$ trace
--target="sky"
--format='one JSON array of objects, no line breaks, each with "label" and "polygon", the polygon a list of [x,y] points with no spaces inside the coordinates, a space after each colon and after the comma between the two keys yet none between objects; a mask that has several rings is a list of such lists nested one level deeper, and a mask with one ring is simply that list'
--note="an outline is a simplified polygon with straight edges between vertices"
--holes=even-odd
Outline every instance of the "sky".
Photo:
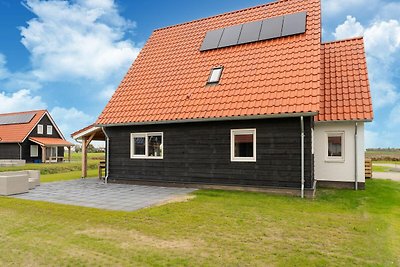
[{"label": "sky", "polygon": [[[269,0],[169,0],[136,1],[120,0],[72,0],[68,1],[54,0],[0,0],[0,113],[37,109],[48,109],[65,136],[94,122],[105,106],[125,74],[154,29],[266,3]],[[373,122],[366,125],[366,148],[379,147],[400,147],[400,63],[400,1],[380,0],[322,0],[322,15],[323,41],[337,40],[359,36],[364,36],[371,90],[375,117]]]}]

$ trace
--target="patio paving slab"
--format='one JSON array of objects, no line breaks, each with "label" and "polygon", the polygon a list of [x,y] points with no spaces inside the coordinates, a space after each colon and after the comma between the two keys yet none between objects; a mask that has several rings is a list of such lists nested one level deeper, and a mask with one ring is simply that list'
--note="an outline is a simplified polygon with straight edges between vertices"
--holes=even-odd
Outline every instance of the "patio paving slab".
[{"label": "patio paving slab", "polygon": [[26,193],[12,196],[12,197],[26,200],[43,201],[71,205],[111,210],[132,211],[155,205],[195,191],[197,189],[191,188],[181,188],[137,185],[117,184],[105,184],[97,179],[78,179],[80,180],[65,181],[61,182],[45,183]]}]

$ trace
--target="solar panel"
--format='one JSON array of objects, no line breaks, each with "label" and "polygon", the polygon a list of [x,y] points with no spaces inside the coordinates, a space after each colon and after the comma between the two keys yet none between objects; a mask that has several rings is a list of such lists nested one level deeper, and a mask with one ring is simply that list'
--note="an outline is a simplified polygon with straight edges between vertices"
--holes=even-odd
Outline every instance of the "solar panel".
[{"label": "solar panel", "polygon": [[266,19],[261,21],[257,21],[239,25],[236,25],[207,32],[206,36],[203,41],[200,51],[204,51],[208,50],[253,42],[266,40],[303,33],[306,31],[306,20],[307,12],[298,12],[300,13],[291,14],[283,16]]},{"label": "solar panel", "polygon": [[32,119],[34,117],[35,113],[27,113],[23,114],[18,114],[10,115],[0,116],[0,125],[19,124],[29,123]]},{"label": "solar panel", "polygon": [[286,36],[304,33],[306,29],[306,17],[307,13],[305,12],[299,12],[301,13],[297,13],[284,16],[284,22],[282,30],[282,36]]},{"label": "solar panel", "polygon": [[281,17],[278,17],[267,19],[262,22],[262,27],[259,40],[265,40],[282,37],[281,36],[283,21],[283,16],[279,16]]},{"label": "solar panel", "polygon": [[242,44],[247,43],[254,42],[259,40],[260,30],[261,32],[262,21],[255,21],[257,22],[252,22],[244,24],[243,25],[240,36],[238,44]]},{"label": "solar panel", "polygon": [[217,48],[221,38],[222,34],[224,30],[223,28],[215,30],[214,30],[207,32],[206,36],[202,44],[200,51],[203,51]]},{"label": "solar panel", "polygon": [[234,26],[228,27],[224,29],[218,48],[226,47],[228,46],[237,45],[239,40],[240,34],[242,27],[242,25],[236,25]]}]

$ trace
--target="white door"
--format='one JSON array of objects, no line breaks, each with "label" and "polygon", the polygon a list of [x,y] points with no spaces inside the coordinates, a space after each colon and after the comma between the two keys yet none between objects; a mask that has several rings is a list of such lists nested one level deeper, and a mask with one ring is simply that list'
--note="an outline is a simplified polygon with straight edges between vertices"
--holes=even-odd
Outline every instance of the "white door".
[{"label": "white door", "polygon": [[58,148],[59,147],[46,147],[46,158],[49,159],[50,162],[57,162]]}]

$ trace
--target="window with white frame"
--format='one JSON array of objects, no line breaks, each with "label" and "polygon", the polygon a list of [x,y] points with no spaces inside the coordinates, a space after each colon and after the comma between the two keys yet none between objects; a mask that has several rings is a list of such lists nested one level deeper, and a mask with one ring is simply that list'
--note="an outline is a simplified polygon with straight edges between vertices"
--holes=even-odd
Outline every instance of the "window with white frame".
[{"label": "window with white frame", "polygon": [[43,125],[39,124],[37,126],[37,133],[39,134],[43,134]]},{"label": "window with white frame", "polygon": [[38,145],[31,145],[30,148],[30,157],[38,157]]},{"label": "window with white frame", "polygon": [[131,133],[131,158],[150,159],[163,159],[163,132],[156,132],[154,133]]},{"label": "window with white frame", "polygon": [[217,67],[212,69],[207,84],[218,84],[220,80],[222,74],[223,68],[224,67]]},{"label": "window with white frame", "polygon": [[252,162],[256,162],[256,129],[231,129],[231,161]]},{"label": "window with white frame", "polygon": [[326,149],[326,159],[329,161],[344,161],[344,132],[328,132],[326,135],[327,144]]},{"label": "window with white frame", "polygon": [[53,129],[54,128],[50,125],[48,125],[47,128],[47,135],[52,135]]}]

